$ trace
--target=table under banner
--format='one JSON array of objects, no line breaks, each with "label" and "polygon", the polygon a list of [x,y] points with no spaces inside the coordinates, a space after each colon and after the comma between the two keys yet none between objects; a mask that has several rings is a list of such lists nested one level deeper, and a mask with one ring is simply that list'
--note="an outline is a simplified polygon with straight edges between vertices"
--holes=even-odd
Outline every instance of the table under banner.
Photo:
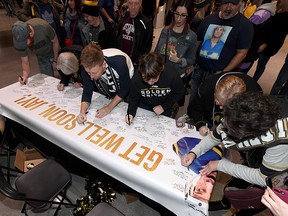
[{"label": "table under banner", "polygon": [[176,124],[175,120],[164,116],[157,116],[152,112],[139,108],[136,116],[131,125],[127,125],[124,120],[128,105],[122,101],[110,114],[101,119],[95,118],[96,110],[109,103],[108,99],[94,91],[92,102],[88,111],[87,120],[84,124],[78,124],[76,118],[79,113],[82,93],[82,89],[69,86],[63,91],[57,91],[58,79],[41,74],[37,74],[29,78],[27,85],[16,83],[1,89],[0,94],[1,114],[6,117],[19,123],[33,131],[61,148],[118,180],[151,199],[159,203],[177,215],[208,215],[208,203],[195,198],[185,199],[185,185],[189,179],[198,175],[193,171],[181,166],[179,157],[173,149],[173,144],[183,137],[189,137],[202,138],[196,130],[186,125]]}]

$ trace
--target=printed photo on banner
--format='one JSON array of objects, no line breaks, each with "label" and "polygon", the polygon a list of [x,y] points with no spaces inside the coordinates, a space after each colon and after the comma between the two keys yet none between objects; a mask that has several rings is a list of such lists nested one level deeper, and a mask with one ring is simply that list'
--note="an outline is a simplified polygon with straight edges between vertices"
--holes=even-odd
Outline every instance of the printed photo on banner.
[{"label": "printed photo on banner", "polygon": [[214,171],[208,175],[203,175],[197,174],[199,175],[195,176],[188,180],[185,186],[185,200],[188,201],[192,201],[191,199],[192,197],[205,202],[208,203],[213,189],[216,178],[217,172]]},{"label": "printed photo on banner", "polygon": [[[220,146],[216,146],[211,149],[204,154],[199,157],[198,157],[190,164],[189,169],[196,173],[197,174],[199,174],[199,171],[203,168],[201,167],[205,165],[210,161],[219,160],[222,158],[223,152],[222,148]],[[178,155],[181,157],[186,154],[188,154],[190,150],[194,147],[200,142],[200,138],[190,137],[183,137],[175,143],[173,145],[173,149],[176,153]]]}]

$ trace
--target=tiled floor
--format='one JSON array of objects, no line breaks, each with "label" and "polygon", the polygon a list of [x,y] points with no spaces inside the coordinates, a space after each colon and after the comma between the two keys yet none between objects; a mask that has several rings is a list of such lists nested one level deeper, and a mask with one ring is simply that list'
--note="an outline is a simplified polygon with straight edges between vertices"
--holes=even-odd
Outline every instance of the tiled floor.
[{"label": "tiled floor", "polygon": [[[18,77],[21,73],[21,68],[20,59],[12,45],[11,26],[16,20],[16,18],[11,18],[5,15],[5,11],[0,8],[0,71],[1,75],[0,84],[0,88],[4,87],[17,81]],[[263,76],[260,78],[259,82],[265,93],[269,93],[279,71],[283,64],[288,48],[288,40],[287,38],[285,44],[282,48],[274,57],[272,57]],[[116,204],[120,208],[125,206],[126,215],[135,215],[159,215],[158,213],[140,202],[133,203],[128,206],[122,195],[118,198],[119,202]],[[0,196],[0,215],[19,215],[19,204],[15,203],[11,204],[10,200],[3,200],[4,198]],[[221,198],[222,194],[222,189],[227,179],[225,176],[221,176],[213,194],[212,199],[216,200]],[[76,176],[73,178],[76,185],[74,193],[83,195],[83,188],[84,182],[83,178]],[[36,74],[39,70],[34,54],[30,54],[30,63],[32,66],[32,70],[31,74]],[[154,47],[161,31],[160,27],[159,29],[155,29],[154,35],[155,37],[153,47]],[[210,215],[218,216],[224,214],[227,216],[232,214],[223,212],[216,212]],[[180,108],[178,116],[186,112],[186,105],[182,108]],[[248,74],[252,75],[255,68],[255,64]],[[139,214],[135,212],[140,212]]]}]

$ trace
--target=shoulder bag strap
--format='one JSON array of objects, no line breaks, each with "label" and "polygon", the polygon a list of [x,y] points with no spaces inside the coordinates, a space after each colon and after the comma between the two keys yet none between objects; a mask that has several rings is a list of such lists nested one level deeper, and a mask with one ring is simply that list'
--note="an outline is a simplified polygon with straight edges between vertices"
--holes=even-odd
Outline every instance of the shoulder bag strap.
[{"label": "shoulder bag strap", "polygon": [[166,41],[165,54],[165,58],[164,62],[167,63],[167,56],[168,44],[170,32],[170,29],[167,29]]}]

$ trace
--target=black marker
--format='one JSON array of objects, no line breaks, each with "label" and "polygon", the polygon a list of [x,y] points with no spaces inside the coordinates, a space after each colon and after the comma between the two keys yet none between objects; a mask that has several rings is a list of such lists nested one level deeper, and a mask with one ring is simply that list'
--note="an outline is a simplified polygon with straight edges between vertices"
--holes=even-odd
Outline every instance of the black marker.
[{"label": "black marker", "polygon": [[[22,81],[23,81],[23,77],[20,75],[19,77],[21,80]],[[22,84],[26,85],[26,82],[25,82]]]},{"label": "black marker", "polygon": [[132,124],[131,123],[130,120],[130,116],[127,112],[128,121],[128,125]]},{"label": "black marker", "polygon": [[[87,116],[88,112],[88,111],[86,111],[85,113]],[[85,125],[85,120],[83,123],[84,127]],[[98,110],[97,109],[97,111],[98,111]],[[87,120],[87,117],[86,118]]]}]

